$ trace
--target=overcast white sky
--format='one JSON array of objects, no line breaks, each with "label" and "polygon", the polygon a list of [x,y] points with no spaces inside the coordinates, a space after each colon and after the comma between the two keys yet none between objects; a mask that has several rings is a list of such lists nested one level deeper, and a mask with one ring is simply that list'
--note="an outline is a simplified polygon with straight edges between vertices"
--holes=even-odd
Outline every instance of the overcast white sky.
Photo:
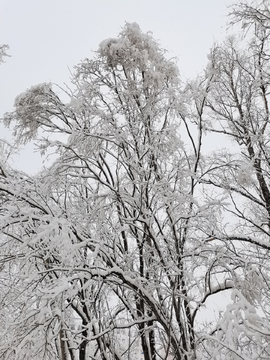
[{"label": "overcast white sky", "polygon": [[[117,36],[125,22],[138,22],[143,32],[152,31],[155,39],[159,40],[162,47],[168,50],[171,57],[177,57],[179,68],[183,78],[192,78],[202,71],[207,61],[207,54],[214,41],[221,41],[226,35],[228,6],[236,1],[230,0],[0,0],[0,44],[9,44],[11,57],[6,59],[5,63],[0,66],[0,119],[6,111],[11,111],[15,97],[27,88],[38,83],[51,81],[60,85],[69,81],[70,69],[85,57],[91,57],[101,41],[107,38]],[[38,158],[32,154],[32,148],[28,148],[16,161],[16,165],[28,172],[35,172],[39,167]],[[0,123],[0,138],[8,135]]]}]

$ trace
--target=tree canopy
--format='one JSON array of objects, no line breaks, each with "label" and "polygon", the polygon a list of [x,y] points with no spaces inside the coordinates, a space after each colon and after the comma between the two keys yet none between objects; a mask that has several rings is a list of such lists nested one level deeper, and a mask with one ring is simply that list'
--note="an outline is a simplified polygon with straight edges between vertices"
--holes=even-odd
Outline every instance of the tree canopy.
[{"label": "tree canopy", "polygon": [[[5,360],[40,359],[78,360],[97,359],[193,360],[198,359],[265,359],[269,357],[269,277],[270,223],[269,94],[269,0],[249,5],[242,3],[232,8],[231,20],[242,23],[244,38],[230,37],[223,43],[213,45],[205,72],[194,80],[183,84],[176,63],[166,58],[165,52],[149,33],[144,34],[136,23],[127,23],[117,38],[102,41],[93,59],[85,59],[74,68],[70,88],[59,88],[49,83],[35,85],[16,98],[13,111],[5,114],[2,121],[13,128],[16,145],[34,141],[41,155],[56,154],[54,162],[33,177],[10,167],[8,162],[9,148],[5,144],[0,160],[0,357]],[[208,319],[212,298],[222,302],[225,296],[230,299],[224,303],[215,319]],[[214,140],[222,145],[210,152],[208,143]]]}]

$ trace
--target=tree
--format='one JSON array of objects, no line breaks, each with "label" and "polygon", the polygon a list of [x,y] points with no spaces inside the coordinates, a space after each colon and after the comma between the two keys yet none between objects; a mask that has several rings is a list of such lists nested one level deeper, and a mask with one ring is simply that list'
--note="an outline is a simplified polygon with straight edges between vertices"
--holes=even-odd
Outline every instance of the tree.
[{"label": "tree", "polygon": [[230,37],[224,44],[214,46],[210,55],[209,73],[213,76],[206,103],[208,118],[205,128],[217,136],[225,136],[231,140],[231,150],[227,149],[213,159],[217,165],[215,169],[209,173],[208,179],[204,178],[203,182],[227,193],[230,200],[226,206],[226,211],[230,219],[230,225],[215,237],[226,242],[231,251],[229,265],[238,277],[237,286],[237,293],[233,292],[234,305],[229,305],[227,312],[229,319],[223,320],[221,329],[217,328],[217,335],[223,342],[219,349],[226,347],[232,348],[239,358],[251,358],[261,359],[268,358],[270,353],[269,342],[269,264],[270,206],[269,167],[269,62],[269,1],[260,1],[252,5],[242,4],[234,6],[232,12],[232,24],[241,22],[245,37],[240,38]]},{"label": "tree", "polygon": [[[16,145],[34,140],[41,154],[54,153],[57,157],[51,166],[32,177],[10,168],[3,158],[0,175],[1,309],[0,355],[4,359],[59,359],[63,360],[110,359],[132,359],[139,355],[145,359],[229,359],[267,356],[268,319],[267,294],[267,228],[257,226],[251,211],[268,217],[264,185],[266,160],[238,152],[235,157],[224,151],[223,156],[204,154],[205,134],[221,133],[245,142],[247,151],[257,132],[249,137],[238,132],[234,92],[229,86],[233,73],[226,77],[227,64],[230,70],[234,50],[215,46],[205,76],[182,87],[175,62],[168,60],[149,32],[145,35],[135,23],[125,26],[117,39],[103,40],[94,59],[85,59],[74,70],[71,89],[61,89],[45,83],[34,86],[16,98],[13,112],[4,115],[4,124],[13,126]],[[257,109],[254,125],[261,126],[260,81],[249,83],[250,71],[242,63],[237,72],[242,104],[248,104],[248,91],[253,97],[252,114]],[[231,292],[232,301],[214,324],[204,325],[197,320],[207,302],[218,293]],[[241,56],[250,64],[255,64],[242,51]],[[69,99],[65,104],[61,99],[62,90]],[[225,225],[229,215],[234,228]],[[258,301],[263,317],[255,311]],[[246,169],[255,174],[249,178]],[[248,201],[245,206],[240,196]]]},{"label": "tree", "polygon": [[[220,206],[220,201],[209,201],[202,196],[202,188],[196,178],[200,176],[204,164],[201,155],[202,125],[198,126],[199,142],[196,146],[190,131],[190,123],[175,64],[166,59],[151,35],[142,33],[137,24],[127,24],[117,39],[110,39],[101,43],[97,56],[94,60],[87,59],[77,66],[73,79],[74,90],[67,92],[71,102],[64,104],[49,83],[34,86],[16,99],[14,112],[5,115],[4,124],[14,123],[14,134],[19,144],[33,139],[39,142],[40,151],[45,152],[52,148],[59,157],[50,168],[33,177],[4,168],[1,179],[2,209],[1,225],[4,273],[8,271],[19,292],[6,287],[5,296],[16,310],[10,316],[1,344],[1,353],[4,358],[22,358],[31,351],[32,357],[45,358],[58,357],[84,360],[88,356],[102,359],[115,358],[119,359],[130,355],[138,338],[145,359],[169,358],[184,359],[195,358],[198,339],[195,330],[196,314],[209,296],[232,286],[230,281],[217,284],[215,264],[209,272],[209,262],[213,249],[209,241]],[[122,352],[116,339],[118,330],[128,329],[130,341]],[[191,147],[186,147],[180,137],[180,116],[191,141]],[[203,104],[196,100],[197,111],[202,114]]]}]

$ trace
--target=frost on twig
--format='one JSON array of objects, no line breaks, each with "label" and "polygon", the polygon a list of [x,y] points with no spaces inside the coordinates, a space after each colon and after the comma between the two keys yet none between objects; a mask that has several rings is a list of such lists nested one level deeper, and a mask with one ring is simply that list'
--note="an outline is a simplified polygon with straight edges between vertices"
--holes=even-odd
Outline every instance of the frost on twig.
[{"label": "frost on twig", "polygon": [[3,58],[6,56],[11,56],[7,54],[7,50],[9,49],[9,46],[5,44],[4,45],[0,45],[0,63],[4,62]]}]

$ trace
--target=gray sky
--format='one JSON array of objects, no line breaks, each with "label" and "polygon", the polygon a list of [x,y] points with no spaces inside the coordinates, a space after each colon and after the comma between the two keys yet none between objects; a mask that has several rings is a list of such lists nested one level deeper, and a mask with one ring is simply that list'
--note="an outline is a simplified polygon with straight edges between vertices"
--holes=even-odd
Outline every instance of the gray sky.
[{"label": "gray sky", "polygon": [[[10,48],[9,52],[12,57],[6,59],[5,63],[0,66],[0,118],[6,111],[11,111],[15,97],[28,88],[35,84],[49,81],[59,84],[68,83],[73,66],[86,57],[91,57],[101,41],[107,38],[116,37],[126,22],[138,22],[143,32],[152,31],[154,38],[160,42],[160,46],[168,50],[169,56],[178,58],[178,65],[183,79],[196,77],[203,69],[207,61],[207,54],[214,41],[221,41],[226,35],[228,6],[236,1],[230,0],[59,0],[0,0],[0,44],[9,44]],[[33,149],[30,145],[23,151],[19,159],[15,158],[15,165],[27,172],[35,172],[40,166],[40,162],[37,156],[33,154]],[[0,123],[0,137],[9,139],[9,135]]]}]

